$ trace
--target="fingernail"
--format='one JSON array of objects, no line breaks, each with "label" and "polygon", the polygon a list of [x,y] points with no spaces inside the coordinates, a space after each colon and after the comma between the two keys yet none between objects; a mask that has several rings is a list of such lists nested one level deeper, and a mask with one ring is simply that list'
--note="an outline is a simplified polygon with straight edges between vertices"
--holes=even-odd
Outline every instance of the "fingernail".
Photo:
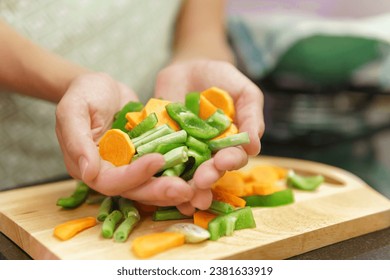
[{"label": "fingernail", "polygon": [[87,170],[88,165],[88,161],[87,160],[84,156],[80,156],[79,160],[78,164],[79,162],[79,167],[81,174],[81,179],[84,179],[86,170]]}]

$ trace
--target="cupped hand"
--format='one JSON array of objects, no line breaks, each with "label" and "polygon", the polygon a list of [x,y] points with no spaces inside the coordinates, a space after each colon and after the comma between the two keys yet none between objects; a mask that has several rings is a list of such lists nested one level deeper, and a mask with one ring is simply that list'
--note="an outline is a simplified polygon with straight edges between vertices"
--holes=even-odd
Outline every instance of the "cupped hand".
[{"label": "cupped hand", "polygon": [[93,189],[103,194],[111,196],[119,195],[149,204],[164,206],[182,204],[192,198],[195,189],[179,178],[153,177],[165,163],[162,156],[158,154],[151,154],[142,157],[132,164],[116,167],[110,163],[101,159],[97,146],[98,141],[111,126],[114,114],[119,110],[130,100],[137,100],[137,96],[127,87],[104,74],[96,73],[81,75],[73,81],[58,104],[56,111],[56,133],[63,154],[66,167],[70,175],[75,178],[83,181]]},{"label": "cupped hand", "polygon": [[189,184],[195,188],[195,193],[191,201],[177,206],[183,213],[190,214],[194,212],[195,208],[202,209],[207,209],[210,205],[212,200],[211,189],[212,184],[216,181],[223,175],[225,171],[238,169],[247,164],[249,154],[251,156],[259,154],[261,146],[260,139],[264,131],[263,108],[263,95],[261,91],[257,86],[238,70],[232,64],[220,61],[202,60],[193,60],[174,64],[164,69],[159,73],[156,84],[155,97],[173,101],[184,102],[186,93],[194,91],[201,91],[214,86],[218,87],[225,90],[230,93],[234,101],[236,112],[234,123],[237,124],[240,132],[247,132],[250,139],[250,143],[239,147],[232,147],[223,149],[217,152],[210,160],[205,162],[198,168]]}]

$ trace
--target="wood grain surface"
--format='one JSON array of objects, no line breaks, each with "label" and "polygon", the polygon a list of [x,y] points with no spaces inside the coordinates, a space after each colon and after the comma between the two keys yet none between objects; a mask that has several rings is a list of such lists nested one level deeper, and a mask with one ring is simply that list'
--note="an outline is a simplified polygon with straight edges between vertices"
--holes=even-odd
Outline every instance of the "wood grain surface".
[{"label": "wood grain surface", "polygon": [[[284,259],[331,244],[385,228],[390,227],[390,201],[367,185],[357,177],[350,173],[338,168],[318,163],[295,159],[260,156],[251,159],[244,169],[248,169],[255,165],[271,164],[293,169],[300,174],[323,174],[326,182],[313,192],[294,191],[296,201],[289,205],[270,208],[253,208],[257,228],[235,231],[232,236],[222,238],[217,241],[209,241],[198,244],[188,244],[157,255],[151,259]],[[162,231],[168,226],[179,221],[153,222],[150,217],[144,217],[125,243],[117,243],[110,239],[103,239],[100,234],[100,224],[79,234],[68,241],[60,241],[53,236],[53,229],[56,225],[69,220],[86,216],[97,216],[98,205],[85,205],[73,210],[63,210],[56,206],[56,200],[60,197],[67,196],[75,189],[75,181],[70,180],[61,182],[7,191],[0,193],[0,230],[22,248],[34,259],[137,259],[130,250],[132,239],[147,233]]]}]

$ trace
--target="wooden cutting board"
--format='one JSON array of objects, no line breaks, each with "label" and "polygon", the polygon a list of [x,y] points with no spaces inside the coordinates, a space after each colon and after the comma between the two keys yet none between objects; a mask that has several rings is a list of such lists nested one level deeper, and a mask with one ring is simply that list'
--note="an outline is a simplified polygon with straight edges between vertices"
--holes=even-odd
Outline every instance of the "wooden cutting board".
[{"label": "wooden cutting board", "polygon": [[[209,241],[199,244],[190,244],[170,250],[155,256],[155,259],[283,259],[354,237],[385,228],[390,227],[390,201],[350,173],[335,167],[313,162],[293,159],[261,156],[251,159],[244,169],[248,169],[255,165],[271,164],[293,169],[298,173],[324,175],[326,179],[324,184],[314,192],[294,191],[296,201],[293,204],[271,208],[254,208],[253,210],[257,225],[256,229],[247,229],[234,232],[233,236],[224,237],[216,241]],[[97,214],[98,205],[84,205],[74,210],[62,210],[56,206],[56,199],[68,195],[75,189],[75,180],[61,182],[13,190],[0,193],[0,230],[22,248],[34,259],[136,259],[130,249],[132,240],[136,237],[148,233],[162,231],[168,226],[178,221],[153,222],[150,217],[145,217],[132,233],[128,241],[124,243],[116,243],[112,240],[103,239],[100,234],[100,224],[81,233],[69,241],[60,241],[53,237],[53,228],[58,224],[73,219]]]}]

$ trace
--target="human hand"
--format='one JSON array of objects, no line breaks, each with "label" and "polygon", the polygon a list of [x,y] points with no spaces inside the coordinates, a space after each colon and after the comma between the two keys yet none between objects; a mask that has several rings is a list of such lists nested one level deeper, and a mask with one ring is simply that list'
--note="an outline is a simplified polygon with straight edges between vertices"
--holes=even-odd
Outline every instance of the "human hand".
[{"label": "human hand", "polygon": [[132,164],[116,167],[110,163],[101,159],[97,147],[97,143],[106,130],[110,129],[114,114],[118,111],[130,100],[137,100],[137,96],[127,87],[104,74],[84,74],[74,80],[61,100],[58,104],[56,112],[56,131],[58,140],[64,156],[64,160],[69,173],[73,177],[81,180],[98,192],[110,196],[120,195],[140,202],[162,206],[180,204],[189,200],[194,194],[193,188],[181,179],[164,177],[157,178],[153,177],[165,163],[162,156],[158,154],[145,155]]},{"label": "human hand", "polygon": [[241,147],[232,147],[220,150],[210,160],[205,162],[198,168],[189,184],[195,188],[195,194],[189,203],[184,203],[178,206],[179,210],[186,214],[192,214],[195,208],[204,209],[208,208],[212,201],[211,186],[216,181],[223,175],[225,171],[238,169],[242,167],[247,163],[248,155],[257,155],[260,151],[260,138],[264,132],[263,109],[263,95],[259,88],[240,72],[232,65],[226,62],[205,60],[195,60],[174,64],[164,69],[159,73],[156,84],[155,97],[173,101],[184,102],[186,93],[193,91],[201,91],[213,86],[221,88],[229,92],[234,101],[236,110],[235,122],[238,126],[240,132],[249,132],[250,143]]}]

